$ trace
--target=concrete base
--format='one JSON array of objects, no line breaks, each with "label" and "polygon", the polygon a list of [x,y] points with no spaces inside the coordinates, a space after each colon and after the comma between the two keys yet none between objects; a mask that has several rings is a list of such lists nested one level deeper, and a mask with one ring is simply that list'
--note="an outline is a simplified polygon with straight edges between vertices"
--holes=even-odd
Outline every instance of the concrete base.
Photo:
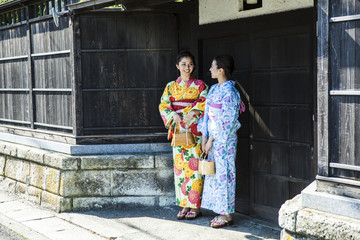
[{"label": "concrete base", "polygon": [[173,174],[173,161],[171,152],[128,153],[109,155],[84,155],[74,156],[7,142],[0,142],[0,189],[17,194],[28,200],[58,212],[85,209],[109,207],[124,205],[159,206],[165,206],[175,204]]},{"label": "concrete base", "polygon": [[302,191],[302,207],[314,209],[326,212],[340,215],[348,217],[360,219],[360,200],[358,199],[343,196],[335,195],[323,192],[316,191],[317,187],[316,185],[316,181],[315,181]]},{"label": "concrete base", "polygon": [[360,239],[360,231],[359,208],[360,204],[359,200],[316,191],[316,182],[313,182],[297,196],[292,199],[285,202],[280,209],[279,214],[279,226],[284,229],[281,234],[281,239],[284,240],[293,239],[297,240],[334,239],[344,240],[351,239]]},{"label": "concrete base", "polygon": [[165,152],[170,151],[171,148],[170,143],[164,143],[124,144],[102,144],[82,145],[78,145],[48,140],[29,137],[0,132],[0,138],[1,140],[20,144],[62,153],[74,155],[108,154],[126,153]]}]

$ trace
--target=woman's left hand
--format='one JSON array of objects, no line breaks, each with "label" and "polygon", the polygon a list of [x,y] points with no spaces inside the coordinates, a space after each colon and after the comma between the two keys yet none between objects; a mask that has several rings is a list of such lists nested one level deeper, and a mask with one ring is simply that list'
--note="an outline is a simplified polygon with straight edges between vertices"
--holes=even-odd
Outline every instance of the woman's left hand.
[{"label": "woman's left hand", "polygon": [[211,135],[206,143],[204,151],[206,154],[210,154],[208,153],[210,152],[213,142],[214,139]]},{"label": "woman's left hand", "polygon": [[183,122],[186,124],[191,121],[192,118],[196,115],[198,111],[196,110],[192,110],[194,111],[190,111],[183,119]]}]

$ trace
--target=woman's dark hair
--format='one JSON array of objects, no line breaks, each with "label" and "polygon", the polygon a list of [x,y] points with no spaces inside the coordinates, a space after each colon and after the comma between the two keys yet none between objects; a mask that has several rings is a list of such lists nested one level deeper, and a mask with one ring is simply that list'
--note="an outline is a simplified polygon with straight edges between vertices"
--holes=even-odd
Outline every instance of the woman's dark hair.
[{"label": "woman's dark hair", "polygon": [[234,61],[232,56],[230,55],[225,54],[225,55],[216,56],[213,60],[215,60],[217,64],[218,69],[222,68],[224,71],[225,75],[228,80],[232,78],[232,74],[234,70]]},{"label": "woman's dark hair", "polygon": [[180,64],[178,63],[183,59],[181,58],[188,57],[193,61],[194,67],[196,63],[195,62],[195,57],[190,53],[192,52],[187,51],[183,51],[179,53],[176,58],[176,64]]}]

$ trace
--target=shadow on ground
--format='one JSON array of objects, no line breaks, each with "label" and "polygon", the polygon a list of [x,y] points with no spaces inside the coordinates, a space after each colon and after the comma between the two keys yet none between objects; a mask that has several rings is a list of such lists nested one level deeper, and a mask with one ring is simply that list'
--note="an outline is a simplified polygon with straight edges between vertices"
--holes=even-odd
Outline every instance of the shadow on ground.
[{"label": "shadow on ground", "polygon": [[[115,220],[120,224],[124,224],[128,229],[142,232],[155,239],[165,239],[167,238],[162,238],[158,235],[153,235],[151,234],[157,231],[148,229],[159,229],[162,231],[172,228],[189,229],[189,231],[205,232],[216,231],[209,226],[210,221],[215,215],[213,212],[202,208],[202,216],[194,220],[176,220],[176,214],[181,209],[175,206],[173,207],[158,207],[154,208],[148,207],[135,207],[113,208],[100,210],[76,212],[68,213],[70,214],[84,217],[84,216]],[[280,233],[280,228],[276,224],[249,217],[241,214],[236,213],[233,215],[234,225],[232,226],[228,226],[220,230],[222,235],[226,238],[227,234],[233,235],[237,232],[241,233],[241,237],[236,239],[262,240],[263,239],[279,239]],[[154,226],[143,227],[150,224],[154,224]],[[164,225],[161,227],[158,225]]]}]

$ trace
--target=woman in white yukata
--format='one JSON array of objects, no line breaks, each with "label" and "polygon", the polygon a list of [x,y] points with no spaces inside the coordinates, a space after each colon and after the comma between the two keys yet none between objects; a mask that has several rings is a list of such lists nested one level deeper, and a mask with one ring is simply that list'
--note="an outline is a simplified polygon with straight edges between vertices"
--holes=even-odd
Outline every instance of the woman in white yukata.
[{"label": "woman in white yukata", "polygon": [[216,173],[205,177],[201,207],[211,210],[218,214],[210,223],[211,227],[218,228],[234,224],[231,215],[235,210],[235,166],[237,139],[237,131],[241,125],[238,120],[241,103],[240,95],[235,86],[235,81],[231,80],[231,75],[234,69],[234,62],[232,56],[228,55],[223,55],[214,58],[210,70],[212,78],[218,79],[218,83],[213,85],[210,90],[207,97],[204,117],[199,120],[198,129],[202,134],[202,148],[204,152],[208,154],[208,159],[215,162]]}]

